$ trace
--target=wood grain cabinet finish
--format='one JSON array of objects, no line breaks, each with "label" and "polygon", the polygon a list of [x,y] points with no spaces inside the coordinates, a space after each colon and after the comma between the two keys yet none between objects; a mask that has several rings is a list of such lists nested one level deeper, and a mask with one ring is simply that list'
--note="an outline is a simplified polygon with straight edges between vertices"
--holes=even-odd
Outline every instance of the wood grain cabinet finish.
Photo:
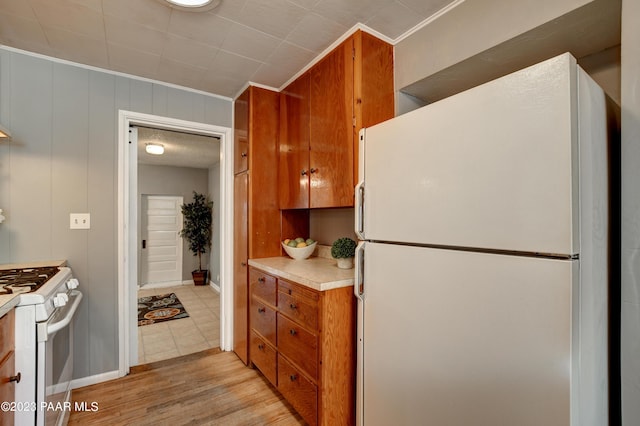
[{"label": "wood grain cabinet finish", "polygon": [[[312,425],[352,425],[355,419],[355,301],[351,287],[321,291],[317,291],[295,282],[265,273],[255,268],[250,268],[252,305],[251,312],[252,337],[251,361],[279,390],[305,420]],[[277,294],[275,306],[270,305],[265,299],[273,300],[270,281],[266,279],[258,284],[257,277],[274,277]],[[272,325],[270,308],[275,307],[276,346],[265,334],[270,334]],[[275,370],[277,384],[271,379]],[[278,355],[274,361],[272,350]]]},{"label": "wood grain cabinet finish", "polygon": [[305,420],[309,425],[314,426],[318,424],[318,390],[317,385],[306,377],[283,356],[279,354],[278,359],[278,389],[282,394]]},{"label": "wood grain cabinet finish", "polygon": [[249,273],[251,309],[249,314],[251,338],[250,355],[251,363],[261,371],[273,385],[277,387],[276,312],[277,278],[251,267]]},{"label": "wood grain cabinet finish", "polygon": [[251,363],[262,372],[265,377],[275,386],[277,386],[277,352],[275,348],[267,343],[267,342],[254,331],[251,331],[251,345],[250,349],[251,357]]},{"label": "wood grain cabinet finish", "polygon": [[250,91],[246,90],[235,100],[234,107],[234,175],[248,170],[249,130],[249,99]]},{"label": "wood grain cabinet finish", "polygon": [[[15,402],[15,378],[18,373],[15,370],[15,363],[14,340],[15,342],[14,312],[13,310],[4,315],[0,320],[0,402]],[[2,410],[0,413],[0,425],[14,425],[14,412],[7,410]]]},{"label": "wood grain cabinet finish", "polygon": [[280,155],[279,178],[281,209],[348,207],[353,206],[353,188],[357,181],[358,135],[360,129],[394,117],[393,66],[393,50],[392,46],[365,32],[357,31],[309,70],[284,89],[281,94]]},{"label": "wood grain cabinet finish", "polygon": [[234,151],[236,155],[234,163],[235,176],[234,195],[234,351],[245,364],[249,363],[250,338],[249,333],[249,309],[250,303],[249,292],[248,259],[276,256],[281,255],[280,236],[280,212],[278,204],[278,181],[277,177],[280,93],[251,86],[238,97],[234,105]]}]

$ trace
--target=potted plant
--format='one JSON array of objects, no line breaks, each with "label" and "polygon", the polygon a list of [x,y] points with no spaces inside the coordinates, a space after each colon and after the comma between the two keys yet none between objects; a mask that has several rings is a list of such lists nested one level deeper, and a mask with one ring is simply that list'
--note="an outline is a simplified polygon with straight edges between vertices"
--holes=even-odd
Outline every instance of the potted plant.
[{"label": "potted plant", "polygon": [[337,259],[337,267],[344,269],[349,269],[353,267],[353,258],[355,255],[356,243],[353,239],[346,237],[341,238],[333,242],[331,249],[331,254],[333,258]]},{"label": "potted plant", "polygon": [[194,255],[198,257],[199,266],[197,270],[192,271],[192,275],[195,285],[205,285],[208,280],[208,269],[202,269],[202,255],[211,247],[212,231],[212,211],[213,203],[204,195],[193,191],[193,202],[181,206],[184,224],[183,228],[180,232],[180,236],[186,239],[189,245],[189,249]]}]

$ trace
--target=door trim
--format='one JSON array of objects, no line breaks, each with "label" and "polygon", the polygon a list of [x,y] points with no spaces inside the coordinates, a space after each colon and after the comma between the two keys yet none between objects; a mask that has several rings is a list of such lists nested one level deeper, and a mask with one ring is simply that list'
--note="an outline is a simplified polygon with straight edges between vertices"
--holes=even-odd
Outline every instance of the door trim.
[{"label": "door trim", "polygon": [[232,320],[233,316],[232,289],[232,256],[228,255],[233,252],[232,240],[233,232],[233,142],[232,128],[123,110],[119,110],[118,125],[118,307],[119,323],[118,332],[119,352],[118,373],[121,378],[129,373],[131,363],[137,363],[138,350],[137,325],[133,318],[137,313],[135,301],[137,289],[137,234],[138,230],[137,217],[137,151],[135,145],[129,143],[129,126],[139,125],[170,130],[191,132],[220,138],[220,195],[222,206],[220,213],[221,226],[219,238],[221,250],[220,275],[221,311],[220,320],[220,348],[225,351],[232,350]]}]

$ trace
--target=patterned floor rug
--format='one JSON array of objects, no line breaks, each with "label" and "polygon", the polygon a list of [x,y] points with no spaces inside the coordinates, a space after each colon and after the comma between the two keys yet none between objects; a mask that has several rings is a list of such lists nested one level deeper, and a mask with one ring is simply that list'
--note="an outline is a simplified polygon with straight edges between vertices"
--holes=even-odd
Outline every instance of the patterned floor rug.
[{"label": "patterned floor rug", "polygon": [[190,317],[177,297],[174,293],[159,295],[142,297],[138,299],[138,326],[142,326],[170,320]]}]

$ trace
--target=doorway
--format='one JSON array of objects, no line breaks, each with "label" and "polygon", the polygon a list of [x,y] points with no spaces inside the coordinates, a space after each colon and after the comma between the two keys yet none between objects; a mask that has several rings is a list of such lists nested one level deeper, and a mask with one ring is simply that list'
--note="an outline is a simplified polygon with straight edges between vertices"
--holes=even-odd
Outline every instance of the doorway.
[{"label": "doorway", "polygon": [[227,254],[232,252],[232,232],[233,228],[232,217],[232,163],[229,159],[233,159],[231,132],[229,128],[127,111],[119,111],[119,195],[118,199],[119,297],[119,376],[128,374],[130,366],[138,364],[137,302],[138,277],[138,249],[141,239],[139,234],[140,222],[138,203],[138,153],[136,144],[137,132],[132,126],[141,126],[154,129],[161,129],[219,138],[220,142],[218,171],[220,202],[219,216],[220,228],[217,235],[213,235],[220,247],[220,269],[219,276],[220,298],[220,317],[219,326],[220,346],[222,350],[230,350],[232,344],[231,340],[232,290],[230,283],[232,277],[231,267],[232,257]]},{"label": "doorway", "polygon": [[174,196],[141,194],[141,221],[140,272],[140,288],[178,285],[182,284],[183,241],[179,234],[183,220],[181,209],[183,202],[183,196]]}]

